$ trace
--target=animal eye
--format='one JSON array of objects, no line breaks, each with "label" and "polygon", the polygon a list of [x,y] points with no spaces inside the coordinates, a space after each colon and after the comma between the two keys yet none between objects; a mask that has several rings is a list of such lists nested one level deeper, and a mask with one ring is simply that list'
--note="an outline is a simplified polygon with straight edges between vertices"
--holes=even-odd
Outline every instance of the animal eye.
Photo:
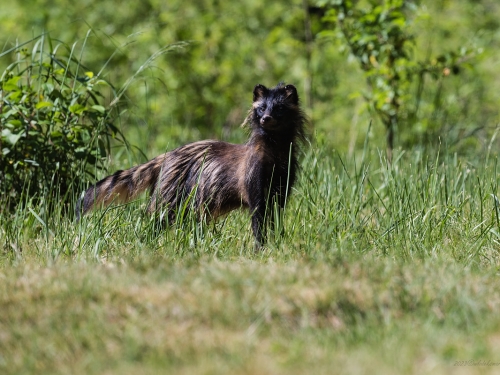
[{"label": "animal eye", "polygon": [[284,112],[284,106],[280,104],[281,105],[277,105],[274,109],[275,114],[280,115]]},{"label": "animal eye", "polygon": [[262,105],[258,107],[257,108],[257,113],[260,115],[258,116],[262,116],[264,113],[266,109],[266,105]]}]

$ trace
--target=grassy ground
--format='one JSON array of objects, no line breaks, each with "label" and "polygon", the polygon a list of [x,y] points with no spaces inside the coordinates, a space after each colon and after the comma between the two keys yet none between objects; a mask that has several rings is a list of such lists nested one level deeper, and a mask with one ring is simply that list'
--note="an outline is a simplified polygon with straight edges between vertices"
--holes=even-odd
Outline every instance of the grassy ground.
[{"label": "grassy ground", "polygon": [[497,373],[500,369],[500,285],[498,281],[500,222],[497,157],[489,154],[465,159],[444,153],[434,156],[418,151],[399,154],[391,167],[378,152],[367,150],[356,162],[343,157],[317,143],[304,157],[302,175],[280,224],[285,226],[285,235],[272,237],[265,251],[255,254],[247,213],[233,213],[219,223],[201,226],[189,221],[157,234],[150,219],[144,215],[145,200],[90,215],[77,224],[69,216],[46,214],[43,207],[26,205],[12,218],[2,214],[0,228],[3,250],[0,256],[0,373],[8,374],[39,373],[112,374],[189,373],[218,374],[403,374]]}]

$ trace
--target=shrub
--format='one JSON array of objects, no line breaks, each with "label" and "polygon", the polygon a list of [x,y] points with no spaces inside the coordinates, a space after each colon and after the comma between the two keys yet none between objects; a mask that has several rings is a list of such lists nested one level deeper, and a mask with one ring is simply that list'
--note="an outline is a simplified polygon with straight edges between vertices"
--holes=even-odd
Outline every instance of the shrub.
[{"label": "shrub", "polygon": [[[406,0],[371,0],[366,2],[349,0],[318,0],[317,4],[325,8],[325,29],[321,34],[328,38],[339,38],[344,49],[357,60],[366,80],[368,90],[364,91],[363,96],[370,110],[378,116],[386,129],[387,151],[388,159],[391,161],[396,132],[403,133],[408,145],[412,145],[420,134],[417,125],[423,123],[429,123],[429,117],[437,124],[428,124],[423,130],[429,138],[439,139],[439,130],[443,125],[434,117],[442,110],[443,96],[443,79],[449,79],[451,75],[458,75],[464,67],[473,68],[471,60],[480,53],[463,45],[458,51],[447,51],[447,46],[439,46],[441,53],[436,56],[427,55],[423,60],[417,57],[415,51],[417,47],[415,37],[411,31],[411,11],[416,9],[414,2]],[[434,85],[430,98],[424,99],[423,94],[426,87]],[[428,75],[432,80],[425,79]]]},{"label": "shrub", "polygon": [[[30,51],[22,45],[0,55],[15,56],[15,61],[7,67],[0,78],[0,192],[6,196],[8,209],[12,209],[25,199],[49,198],[50,202],[59,204],[69,202],[75,188],[80,187],[83,181],[93,179],[96,171],[104,167],[104,159],[109,154],[111,138],[117,138],[124,142],[123,137],[112,124],[113,107],[104,105],[103,90],[109,89],[110,85],[97,74],[82,68],[81,59],[74,58],[75,49],[60,44],[53,48],[50,39],[39,38]],[[57,203],[53,200],[57,196]]]}]

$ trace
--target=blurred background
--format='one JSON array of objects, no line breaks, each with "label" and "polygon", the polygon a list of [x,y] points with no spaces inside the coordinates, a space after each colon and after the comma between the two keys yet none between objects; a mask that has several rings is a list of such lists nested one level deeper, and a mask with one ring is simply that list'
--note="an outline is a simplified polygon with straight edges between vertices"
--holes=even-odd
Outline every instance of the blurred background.
[{"label": "blurred background", "polygon": [[[372,145],[385,150],[388,125],[384,115],[396,113],[398,121],[394,130],[394,148],[443,147],[457,153],[480,153],[490,145],[499,146],[495,134],[499,123],[500,61],[500,2],[493,0],[354,1],[288,0],[284,1],[152,0],[135,1],[113,0],[12,0],[0,2],[0,51],[5,52],[19,44],[46,33],[51,38],[52,48],[61,43],[60,51],[73,51],[87,71],[98,74],[118,89],[126,87],[115,123],[133,144],[137,145],[146,155],[137,155],[138,161],[184,143],[206,138],[214,138],[243,143],[247,136],[240,126],[251,103],[253,87],[257,82],[271,87],[281,81],[296,84],[304,107],[311,120],[311,131],[316,142],[350,156],[362,148],[367,135]],[[341,23],[356,15],[348,9],[362,9],[364,15],[375,14],[384,6],[392,6],[401,10],[388,27],[390,44],[392,32],[404,37],[404,53],[392,61],[365,52],[371,50],[381,54],[386,46],[370,36],[370,28],[354,22],[346,26]],[[1,71],[17,57],[15,53],[4,53],[0,61]],[[403,73],[394,75],[392,63]],[[377,22],[384,23],[384,12]],[[108,104],[114,96],[109,94]]]}]

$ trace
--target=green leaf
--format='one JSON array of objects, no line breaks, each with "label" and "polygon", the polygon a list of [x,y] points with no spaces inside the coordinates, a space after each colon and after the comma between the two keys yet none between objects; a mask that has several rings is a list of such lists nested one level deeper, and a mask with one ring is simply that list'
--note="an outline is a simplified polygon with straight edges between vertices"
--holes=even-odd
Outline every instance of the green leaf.
[{"label": "green leaf", "polygon": [[11,130],[7,128],[4,128],[1,133],[2,139],[7,142],[13,147],[24,134],[24,130],[23,130],[19,133],[16,134],[11,132]]},{"label": "green leaf", "polygon": [[24,159],[25,162],[34,166],[38,167],[39,165],[36,161],[28,159]]},{"label": "green leaf", "polygon": [[40,102],[36,104],[36,109],[40,109],[46,107],[53,107],[53,103],[45,101],[41,102]]},{"label": "green leaf", "polygon": [[21,77],[20,76],[17,76],[13,77],[7,81],[2,85],[2,89],[6,91],[19,91],[20,89],[20,87],[18,85],[18,81],[19,81]]},{"label": "green leaf", "polygon": [[69,107],[70,112],[75,113],[73,114],[81,115],[87,108],[83,106],[80,104],[75,104]]},{"label": "green leaf", "polygon": [[55,138],[63,136],[63,133],[57,130],[54,131],[50,133],[51,138]]},{"label": "green leaf", "polygon": [[103,106],[99,105],[93,105],[91,108],[103,114],[105,113],[105,108]]},{"label": "green leaf", "polygon": [[18,128],[22,126],[22,122],[19,120],[15,119],[11,119],[7,124],[8,127],[12,129]]}]

